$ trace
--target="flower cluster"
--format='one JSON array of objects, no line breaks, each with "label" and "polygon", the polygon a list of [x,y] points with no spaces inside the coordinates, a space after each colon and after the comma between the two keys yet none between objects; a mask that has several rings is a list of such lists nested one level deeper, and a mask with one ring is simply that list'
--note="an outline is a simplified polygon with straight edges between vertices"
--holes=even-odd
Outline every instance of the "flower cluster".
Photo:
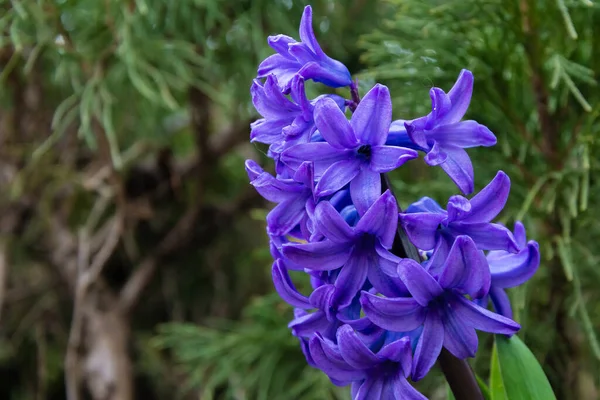
[{"label": "flower cluster", "polygon": [[[514,232],[491,221],[501,212],[509,196],[510,180],[501,170],[485,188],[469,199],[460,195],[451,196],[445,209],[426,196],[401,212],[394,196],[385,185],[381,175],[398,168],[423,151],[426,164],[442,167],[465,196],[473,192],[473,166],[464,148],[495,145],[497,139],[486,127],[472,120],[462,120],[470,101],[473,84],[472,72],[462,70],[454,87],[447,93],[438,88],[431,89],[432,113],[413,120],[392,120],[392,103],[388,88],[377,83],[361,100],[347,67],[323,53],[312,29],[312,10],[307,6],[302,17],[299,42],[283,34],[268,39],[276,53],[261,64],[251,90],[253,103],[262,117],[251,125],[251,140],[269,145],[268,155],[275,161],[275,176],[265,171],[254,160],[245,162],[250,182],[265,199],[279,204],[266,217],[273,259],[272,276],[277,293],[296,310],[289,327],[299,340],[309,364],[324,371],[335,385],[352,385],[353,399],[421,399],[425,398],[406,379],[421,380],[433,366],[443,347],[460,359],[474,356],[478,346],[476,330],[511,335],[521,327],[513,321],[510,304],[504,289],[521,284],[534,274],[539,264],[538,243],[526,240],[523,224],[516,222]],[[312,80],[334,88],[350,87],[352,100],[329,94],[308,100],[304,87],[305,80]],[[426,260],[402,258],[390,251],[402,230]],[[299,293],[291,278],[290,270],[309,274],[313,293]],[[490,302],[495,312],[488,310]]]}]

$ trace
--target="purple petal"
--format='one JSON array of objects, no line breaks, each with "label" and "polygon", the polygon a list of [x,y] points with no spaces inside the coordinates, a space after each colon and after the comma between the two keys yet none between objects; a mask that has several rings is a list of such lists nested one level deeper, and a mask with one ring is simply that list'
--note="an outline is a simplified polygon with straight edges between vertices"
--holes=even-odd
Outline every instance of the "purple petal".
[{"label": "purple petal", "polygon": [[512,309],[509,298],[507,294],[504,289],[492,285],[489,294],[489,298],[492,302],[492,304],[497,314],[501,315],[512,320],[513,316]]},{"label": "purple petal", "polygon": [[376,354],[381,359],[391,360],[399,363],[402,367],[404,373],[404,377],[408,376],[410,373],[412,361],[412,353],[410,337],[406,336],[402,338],[386,345]]},{"label": "purple petal", "polygon": [[301,187],[298,183],[285,179],[277,179],[267,172],[264,172],[250,182],[261,196],[270,201],[275,202],[280,202],[289,200],[297,195]]},{"label": "purple petal", "polygon": [[281,155],[281,160],[295,170],[305,161],[314,161],[314,170],[315,176],[321,176],[328,167],[341,160],[346,160],[353,151],[341,151],[324,142],[315,142],[295,145],[285,150]]},{"label": "purple petal", "polygon": [[315,196],[320,197],[329,195],[341,189],[360,173],[361,160],[354,158],[339,161],[333,164],[325,171],[315,187]]},{"label": "purple petal", "polygon": [[291,243],[283,245],[282,251],[283,255],[295,264],[299,264],[306,268],[318,271],[331,270],[339,268],[346,263],[352,249],[345,243],[337,244],[330,241],[324,241],[320,242],[299,244]]},{"label": "purple petal", "polygon": [[273,36],[269,36],[267,40],[268,43],[271,48],[284,57],[286,57],[291,60],[293,60],[291,56],[288,55],[288,50],[289,44],[296,43],[298,42],[291,37],[283,34]]},{"label": "purple petal", "polygon": [[379,196],[372,204],[356,225],[356,231],[371,234],[379,238],[382,245],[387,248],[391,248],[394,237],[397,229],[398,211],[397,203],[395,198],[392,194],[390,190],[386,190],[386,192]]},{"label": "purple petal", "polygon": [[468,108],[471,99],[474,79],[470,70],[463,69],[454,85],[448,93],[452,106],[451,111],[446,114],[445,123],[459,122],[462,119]]},{"label": "purple petal", "polygon": [[443,289],[433,277],[418,263],[411,259],[402,259],[398,265],[397,271],[399,277],[406,286],[413,297],[421,306],[426,307],[429,303],[431,301],[439,296],[443,293]]},{"label": "purple petal", "polygon": [[455,235],[466,235],[471,237],[480,250],[502,250],[517,253],[519,249],[511,232],[505,227],[499,224],[485,223],[463,223],[462,221],[453,223],[447,228]]},{"label": "purple petal", "polygon": [[475,244],[471,238],[467,236],[458,236],[451,248],[446,261],[443,267],[443,271],[439,278],[439,283],[445,290],[453,289],[458,291],[463,294],[467,294],[474,298],[479,298],[485,296],[489,290],[491,279],[489,267],[486,259],[482,251],[478,250]]},{"label": "purple petal", "polygon": [[430,95],[432,106],[432,112],[428,117],[427,122],[426,129],[430,130],[439,125],[444,123],[447,119],[447,115],[451,112],[451,101],[448,95],[440,88],[435,87],[430,90]]},{"label": "purple petal", "polygon": [[374,172],[368,168],[364,168],[360,172],[350,183],[350,192],[353,203],[360,215],[363,215],[379,197],[381,193],[381,178],[379,173]]},{"label": "purple petal", "polygon": [[392,146],[383,145],[379,146],[372,146],[371,150],[370,169],[379,173],[383,173],[391,171],[399,167],[408,161],[417,157],[418,157],[418,153],[414,150],[403,147],[398,147]]},{"label": "purple petal", "polygon": [[410,121],[405,121],[404,125],[408,135],[411,141],[423,149],[429,149],[430,145],[427,140],[424,130],[427,119],[427,117],[423,117]]},{"label": "purple petal", "polygon": [[516,221],[514,227],[513,234],[518,245],[520,249],[523,249],[527,244],[526,233],[524,225],[519,221]]},{"label": "purple petal", "polygon": [[397,332],[407,332],[415,329],[423,323],[426,313],[425,309],[421,306],[412,298],[384,298],[362,291],[360,301],[366,315],[373,323],[382,328]]},{"label": "purple petal", "polygon": [[425,377],[431,368],[435,363],[441,351],[444,338],[444,328],[441,319],[436,310],[431,310],[428,314],[425,320],[424,328],[422,332],[416,347],[413,361],[412,376],[413,381],[417,381]]},{"label": "purple petal", "polygon": [[512,320],[492,312],[479,306],[460,295],[455,295],[448,299],[450,305],[461,317],[465,323],[471,326],[475,329],[491,333],[506,334],[513,334],[520,329],[520,325]]},{"label": "purple petal", "polygon": [[425,396],[418,392],[407,380],[402,377],[398,375],[393,382],[393,387],[395,398],[392,400],[428,400]]},{"label": "purple petal", "polygon": [[434,248],[436,244],[437,237],[436,233],[442,221],[446,218],[446,214],[428,213],[420,212],[408,214],[404,213],[399,214],[401,223],[407,234],[411,242],[420,249],[425,250],[430,250]]},{"label": "purple petal", "polygon": [[451,352],[455,357],[462,359],[469,357],[474,357],[477,351],[478,345],[478,339],[475,331],[472,327],[467,325],[462,321],[461,316],[446,305],[444,314],[442,318],[444,329],[444,339],[443,346]]},{"label": "purple petal", "polygon": [[255,121],[251,124],[251,131],[250,136],[251,142],[257,142],[267,144],[273,144],[283,141],[282,129],[289,125],[290,121],[288,118],[268,120],[263,118]]},{"label": "purple petal", "polygon": [[352,400],[365,400],[382,399],[382,394],[384,387],[384,383],[383,379],[379,378],[372,377],[368,377],[362,384],[357,392],[356,397]]},{"label": "purple petal", "polygon": [[424,158],[426,163],[431,166],[438,166],[442,164],[448,160],[448,156],[444,149],[443,145],[436,141],[434,141],[432,146],[427,153]]},{"label": "purple petal", "polygon": [[517,254],[502,252],[504,256],[495,256],[498,252],[490,252],[495,254],[488,255],[488,261],[491,273],[493,285],[503,288],[508,288],[517,286],[522,284],[531,278],[536,272],[540,264],[539,244],[535,241],[531,241],[527,244],[527,248]]},{"label": "purple petal", "polygon": [[350,227],[329,201],[323,201],[317,205],[313,216],[317,230],[321,233],[328,239],[335,243],[347,243],[351,242],[354,236],[354,230]]},{"label": "purple petal", "polygon": [[510,191],[510,179],[503,171],[499,171],[494,178],[489,184],[470,200],[471,206],[471,211],[464,221],[469,222],[489,222],[497,216],[501,212],[505,205]]},{"label": "purple petal", "polygon": [[438,276],[442,272],[444,264],[447,260],[451,245],[454,241],[453,236],[449,240],[442,235],[441,235],[429,259],[425,263],[424,265],[428,271],[432,276]]},{"label": "purple petal", "polygon": [[295,181],[303,184],[306,189],[312,189],[314,185],[314,162],[303,162],[294,174],[293,179]]},{"label": "purple petal", "polygon": [[443,147],[447,156],[447,158],[445,162],[439,165],[444,170],[457,186],[464,194],[469,194],[473,192],[474,188],[474,175],[472,163],[466,151],[460,148],[452,146]]},{"label": "purple petal", "polygon": [[373,146],[383,145],[385,143],[391,122],[392,112],[392,106],[390,94],[388,88],[378,83],[364,96],[354,113],[351,120],[351,124],[358,139],[362,144],[369,144]]},{"label": "purple petal", "polygon": [[412,213],[423,212],[439,214],[446,214],[446,211],[434,200],[428,197],[424,197],[417,201],[413,203],[406,209],[405,213]]},{"label": "purple petal", "polygon": [[340,353],[344,360],[351,366],[357,369],[368,369],[373,367],[382,362],[358,337],[352,327],[348,325],[344,325],[338,329],[337,338]]},{"label": "purple petal", "polygon": [[290,90],[291,81],[301,68],[301,64],[295,60],[291,60],[279,54],[275,54],[268,57],[259,65],[257,73],[257,78],[263,78],[273,73],[277,78],[278,83],[281,89],[286,92]]},{"label": "purple petal", "polygon": [[332,343],[325,339],[315,336],[310,340],[309,345],[310,352],[315,364],[329,376],[340,381],[349,383],[356,380],[364,379],[364,372],[353,368],[343,359]]},{"label": "purple petal", "polygon": [[487,147],[495,145],[497,141],[496,137],[487,127],[472,120],[465,121],[439,126],[431,131],[427,132],[427,139],[434,140],[442,145],[450,145],[462,148],[470,148],[479,146],[483,146]]},{"label": "purple petal", "polygon": [[255,179],[260,175],[265,172],[260,165],[253,160],[246,160],[245,163],[245,169],[247,173],[249,180],[252,181]]},{"label": "purple petal", "polygon": [[288,328],[290,328],[295,336],[305,338],[309,338],[314,336],[315,332],[325,334],[332,328],[332,324],[326,317],[325,313],[322,311],[317,311],[300,316],[299,316],[294,319],[288,324]]},{"label": "purple petal", "polygon": [[465,216],[471,209],[471,205],[469,200],[460,195],[450,196],[447,206],[448,216],[445,224],[451,223],[456,220],[459,220]]},{"label": "purple petal", "polygon": [[364,252],[360,249],[355,247],[352,252],[349,258],[342,268],[335,282],[336,291],[333,300],[334,304],[344,307],[349,305],[362,288],[366,280],[369,265],[376,262],[376,257],[372,254]]},{"label": "purple petal", "polygon": [[305,7],[305,8],[301,19],[299,33],[302,42],[307,44],[310,48],[317,56],[321,57],[325,56],[320,46],[317,41],[313,30],[312,23],[312,9],[310,5]]},{"label": "purple petal", "polygon": [[307,298],[298,292],[290,278],[286,268],[282,264],[281,260],[277,260],[273,265],[272,270],[272,276],[275,289],[282,299],[291,305],[298,308],[309,309],[312,307]]},{"label": "purple petal", "polygon": [[299,224],[305,215],[305,210],[306,198],[302,197],[294,197],[282,202],[272,209],[267,216],[267,230],[270,235],[278,236],[282,236],[288,233]]},{"label": "purple petal", "polygon": [[[297,73],[306,79],[311,79],[315,81],[334,88],[342,87],[350,85],[352,83],[352,79],[350,73],[345,65],[338,61],[328,57],[324,60],[319,60],[319,62],[310,62],[305,64]],[[290,49],[291,52],[294,49]]]},{"label": "purple petal", "polygon": [[314,116],[315,120],[315,124],[324,139],[333,147],[340,149],[353,149],[358,146],[358,142],[354,132],[349,122],[344,114],[333,99],[326,97],[318,101],[315,107]]}]

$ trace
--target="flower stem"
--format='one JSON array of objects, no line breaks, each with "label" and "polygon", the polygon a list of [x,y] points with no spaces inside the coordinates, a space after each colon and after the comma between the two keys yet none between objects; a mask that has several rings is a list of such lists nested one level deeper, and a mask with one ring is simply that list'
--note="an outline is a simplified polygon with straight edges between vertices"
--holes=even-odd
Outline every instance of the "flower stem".
[{"label": "flower stem", "polygon": [[[479,387],[475,375],[467,361],[457,358],[443,347],[438,360],[441,369],[444,374],[449,385],[456,400],[483,400],[483,396]],[[420,263],[422,261],[417,249],[410,241],[405,231],[399,223],[392,247],[392,253],[403,258],[410,258]],[[381,174],[382,186],[382,193],[389,189],[396,199],[388,174]],[[400,206],[398,205],[399,212],[402,212]]]}]

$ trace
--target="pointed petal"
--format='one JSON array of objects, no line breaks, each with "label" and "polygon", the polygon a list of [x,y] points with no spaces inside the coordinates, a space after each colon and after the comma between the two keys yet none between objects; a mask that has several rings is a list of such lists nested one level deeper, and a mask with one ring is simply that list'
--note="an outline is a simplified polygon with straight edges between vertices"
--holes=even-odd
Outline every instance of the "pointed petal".
[{"label": "pointed petal", "polygon": [[312,307],[307,298],[298,292],[290,278],[288,273],[281,260],[277,260],[273,265],[272,270],[272,276],[275,289],[282,299],[292,306],[305,309],[310,309]]},{"label": "pointed petal", "polygon": [[455,236],[462,235],[470,236],[480,250],[502,250],[514,253],[518,253],[518,246],[511,232],[505,227],[499,224],[487,223],[464,223],[461,221],[452,223],[448,228]]},{"label": "pointed petal", "polygon": [[460,295],[455,295],[448,299],[449,304],[456,312],[460,314],[464,322],[474,328],[485,332],[503,334],[514,334],[520,329],[520,325],[512,320],[492,312],[479,306]]},{"label": "pointed petal", "polygon": [[413,297],[421,306],[426,307],[429,303],[431,301],[439,296],[443,293],[443,289],[433,277],[418,263],[411,259],[402,259],[398,265],[397,271],[399,277],[406,286]]},{"label": "pointed petal", "polygon": [[492,302],[492,304],[496,313],[512,320],[513,318],[513,314],[511,305],[510,300],[507,294],[504,289],[492,285],[491,290],[490,288],[489,298]]},{"label": "pointed petal", "polygon": [[425,319],[426,311],[412,298],[383,298],[363,291],[361,295],[360,302],[367,317],[376,325],[386,329],[398,332],[407,332],[415,329],[421,325]]},{"label": "pointed petal", "polygon": [[284,139],[282,131],[285,127],[289,125],[290,120],[286,118],[269,120],[262,118],[251,123],[251,129],[250,136],[251,142],[257,142],[267,144],[281,143]]},{"label": "pointed petal", "polygon": [[471,206],[471,210],[468,216],[463,220],[469,222],[490,222],[501,212],[505,205],[510,191],[510,179],[503,171],[499,171],[494,178],[489,184],[470,200]]},{"label": "pointed petal", "polygon": [[302,42],[307,44],[314,53],[318,56],[325,56],[321,48],[316,39],[312,25],[312,9],[310,5],[305,7],[305,8],[301,19],[299,33]]},{"label": "pointed petal", "polygon": [[370,169],[379,173],[383,173],[391,171],[399,167],[410,160],[418,157],[418,153],[414,150],[403,147],[399,147],[384,145],[379,146],[372,146],[371,150]]},{"label": "pointed petal", "polygon": [[383,145],[385,143],[391,122],[392,112],[392,106],[390,94],[388,88],[378,83],[364,96],[354,113],[351,120],[351,124],[358,140],[363,144],[369,144],[373,146]]},{"label": "pointed petal", "polygon": [[451,110],[446,116],[446,123],[456,122],[461,120],[466,112],[470,103],[473,87],[473,82],[474,80],[473,75],[470,70],[463,69],[459,75],[455,84],[448,93],[452,105]]},{"label": "pointed petal", "polygon": [[326,196],[334,193],[342,188],[356,177],[360,172],[361,160],[354,158],[339,161],[333,164],[325,171],[315,187],[315,196],[320,197]]},{"label": "pointed petal", "polygon": [[302,188],[299,184],[288,179],[277,179],[267,172],[264,172],[250,182],[261,196],[270,201],[279,203],[291,199]]},{"label": "pointed petal", "polygon": [[328,241],[321,241],[323,242],[305,243],[301,244],[291,243],[285,244],[282,248],[282,252],[284,256],[294,263],[301,265],[306,268],[318,271],[338,269],[345,264],[349,257],[351,250],[346,243],[338,244]]},{"label": "pointed petal", "polygon": [[475,244],[471,238],[467,236],[458,236],[455,240],[451,248],[439,279],[439,283],[444,289],[448,290],[453,289],[463,294],[467,294],[474,298],[479,298],[485,296],[489,290],[491,279],[489,267],[486,259],[482,251],[478,250]]},{"label": "pointed petal", "polygon": [[469,200],[459,195],[455,195],[450,197],[447,206],[448,216],[445,224],[451,223],[456,220],[461,220],[472,208]]},{"label": "pointed petal", "polygon": [[363,382],[358,391],[355,398],[352,400],[365,400],[382,399],[383,386],[384,382],[383,379],[372,377],[367,377],[367,379]]},{"label": "pointed petal", "polygon": [[305,161],[314,161],[314,170],[315,176],[321,176],[327,168],[336,162],[347,159],[352,151],[342,151],[334,148],[326,142],[316,142],[312,143],[298,144],[289,148],[282,152],[281,156],[281,160],[295,170]]},{"label": "pointed petal", "polygon": [[413,361],[412,376],[413,381],[417,381],[425,377],[436,361],[441,351],[444,338],[444,330],[442,322],[437,310],[430,310],[425,321],[424,327],[416,347]]},{"label": "pointed petal", "polygon": [[493,146],[497,143],[496,137],[487,127],[472,120],[468,120],[451,124],[440,125],[431,131],[427,132],[427,139],[434,140],[442,145],[450,145],[462,148],[470,148],[480,146],[488,147]]},{"label": "pointed petal", "polygon": [[526,233],[524,225],[519,221],[516,221],[514,225],[513,235],[520,249],[523,249],[527,244]]},{"label": "pointed petal", "polygon": [[[369,281],[378,292],[388,297],[409,297],[410,295],[404,284],[397,276],[397,266],[400,259],[392,254],[387,250],[380,246],[376,246],[376,250],[379,256],[379,262],[369,265],[369,269],[367,275]],[[388,254],[384,257],[382,256],[383,252]]]},{"label": "pointed petal", "polygon": [[296,43],[298,42],[291,37],[283,34],[278,34],[280,35],[269,36],[267,40],[269,46],[278,53],[284,57],[286,57],[289,59],[293,59],[287,54],[288,52],[289,44]]},{"label": "pointed petal", "polygon": [[356,231],[371,234],[379,238],[382,245],[387,248],[391,248],[394,237],[397,229],[398,209],[396,200],[389,189],[381,195],[380,195],[358,222],[356,226]]},{"label": "pointed petal", "polygon": [[435,87],[430,90],[430,96],[432,105],[432,109],[431,114],[427,117],[426,129],[430,130],[434,128],[439,125],[443,124],[447,119],[446,117],[451,110],[451,101],[448,95],[440,88]]},{"label": "pointed petal", "polygon": [[424,197],[417,201],[413,203],[406,209],[405,213],[413,213],[424,212],[438,214],[445,214],[446,212],[436,201],[428,197]]},{"label": "pointed petal", "polygon": [[412,361],[412,352],[410,338],[407,336],[386,345],[376,354],[381,359],[393,361],[399,363],[403,372],[405,377],[410,373]]},{"label": "pointed petal", "polygon": [[373,367],[382,362],[358,337],[352,327],[348,325],[344,325],[338,329],[337,338],[340,353],[344,360],[351,366],[357,369],[368,369]]},{"label": "pointed petal", "polygon": [[440,237],[430,257],[424,264],[429,273],[433,276],[438,276],[443,271],[443,267],[448,257],[451,245],[454,241],[454,238],[447,239],[444,235],[440,235]]},{"label": "pointed petal", "polygon": [[[531,241],[527,244],[527,248],[517,254],[502,252],[504,256],[497,256],[495,257],[488,255],[488,261],[492,277],[493,285],[503,288],[508,288],[517,286],[522,284],[531,278],[536,272],[540,264],[540,255],[538,242]],[[501,253],[499,252],[491,252],[494,253]]]},{"label": "pointed petal", "polygon": [[400,221],[410,240],[417,248],[424,250],[430,250],[434,248],[437,242],[437,230],[442,221],[446,218],[446,214],[441,214],[425,212],[420,212],[416,213],[403,213],[399,214]]},{"label": "pointed petal", "polygon": [[325,96],[317,102],[314,112],[315,124],[323,138],[333,147],[340,149],[353,149],[358,146],[358,142],[354,132],[349,122],[334,100]]},{"label": "pointed petal", "polygon": [[404,378],[399,375],[393,382],[394,397],[395,396],[394,400],[427,400],[427,398],[419,392]]},{"label": "pointed petal", "polygon": [[469,194],[473,192],[474,188],[474,175],[472,163],[466,151],[460,148],[448,146],[444,148],[447,158],[445,162],[439,165],[444,170],[457,186],[464,194]]},{"label": "pointed petal", "polygon": [[[310,79],[330,87],[336,88],[348,86],[352,83],[352,79],[350,73],[345,65],[340,62],[329,57],[325,56],[326,57],[319,60],[306,63],[297,73],[306,79]],[[289,53],[292,53],[295,49],[291,48]]]},{"label": "pointed petal", "polygon": [[309,341],[309,347],[312,358],[317,366],[330,377],[340,381],[349,383],[357,380],[364,379],[364,372],[353,368],[342,358],[338,351],[331,342],[316,336]]},{"label": "pointed petal", "polygon": [[273,73],[277,78],[278,84],[283,91],[289,91],[292,80],[302,66],[295,59],[291,60],[279,54],[275,54],[268,57],[259,65],[257,73],[257,78],[263,78]]},{"label": "pointed petal", "polygon": [[381,193],[381,179],[380,174],[373,171],[367,168],[363,168],[360,172],[350,183],[350,192],[353,203],[360,215],[364,214],[379,197]]},{"label": "pointed petal", "polygon": [[282,236],[288,233],[301,222],[301,221],[306,214],[305,210],[306,198],[299,196],[285,200],[272,209],[267,216],[267,230],[270,235],[278,236]]},{"label": "pointed petal", "polygon": [[455,356],[460,359],[464,359],[468,357],[474,357],[477,351],[478,345],[478,339],[474,328],[465,324],[458,313],[446,305],[442,319],[444,327],[444,342],[443,346]]},{"label": "pointed petal", "polygon": [[444,151],[444,147],[441,143],[437,141],[432,141],[433,144],[425,156],[424,159],[427,164],[431,166],[438,166],[446,162],[448,158],[448,154]]},{"label": "pointed petal", "polygon": [[348,260],[344,265],[335,282],[336,290],[332,300],[334,304],[340,307],[348,306],[360,291],[366,280],[369,265],[376,262],[376,258],[374,254],[366,253],[355,247],[352,252]]},{"label": "pointed petal", "polygon": [[350,227],[329,201],[323,201],[318,204],[315,209],[313,218],[315,222],[316,229],[328,239],[335,243],[347,243],[349,246],[354,236],[354,230]]},{"label": "pointed petal", "polygon": [[428,117],[423,117],[410,121],[405,121],[404,125],[410,140],[418,146],[424,151],[428,150],[432,146],[428,142],[425,133],[425,127]]},{"label": "pointed petal", "polygon": [[324,334],[331,329],[331,322],[326,317],[325,313],[322,311],[317,311],[313,313],[306,313],[305,315],[299,316],[292,320],[288,325],[294,335],[298,337],[307,338],[313,337],[316,332]]}]

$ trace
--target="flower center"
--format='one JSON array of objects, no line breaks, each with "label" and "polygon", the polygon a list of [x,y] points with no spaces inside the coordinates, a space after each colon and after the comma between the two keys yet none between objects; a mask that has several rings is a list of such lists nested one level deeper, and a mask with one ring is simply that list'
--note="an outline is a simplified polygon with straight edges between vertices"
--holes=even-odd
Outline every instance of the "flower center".
[{"label": "flower center", "polygon": [[371,146],[369,145],[363,145],[358,148],[357,153],[359,156],[365,160],[370,160],[371,156]]}]

